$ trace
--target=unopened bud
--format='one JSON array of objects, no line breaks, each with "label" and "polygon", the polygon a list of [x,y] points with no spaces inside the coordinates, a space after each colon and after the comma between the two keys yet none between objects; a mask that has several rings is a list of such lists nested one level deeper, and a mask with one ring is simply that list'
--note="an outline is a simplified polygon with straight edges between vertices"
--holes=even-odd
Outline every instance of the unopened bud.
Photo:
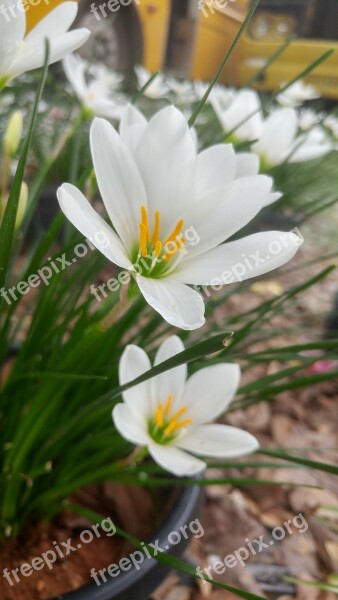
[{"label": "unopened bud", "polygon": [[15,229],[19,228],[23,220],[24,216],[26,212],[28,199],[28,187],[26,183],[22,182],[19,200],[17,214],[16,218]]},{"label": "unopened bud", "polygon": [[21,110],[16,110],[18,111],[13,112],[10,118],[5,132],[4,139],[4,147],[6,152],[10,157],[14,157],[18,149],[20,142],[22,133],[23,125],[23,116]]}]

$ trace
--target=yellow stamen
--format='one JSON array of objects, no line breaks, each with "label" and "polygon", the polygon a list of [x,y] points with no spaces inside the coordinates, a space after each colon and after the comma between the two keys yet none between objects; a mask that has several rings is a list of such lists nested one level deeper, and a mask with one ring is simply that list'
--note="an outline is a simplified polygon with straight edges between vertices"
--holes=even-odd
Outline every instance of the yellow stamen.
[{"label": "yellow stamen", "polygon": [[167,436],[171,434],[176,428],[177,427],[177,423],[175,421],[171,421],[164,431],[164,435]]},{"label": "yellow stamen", "polygon": [[142,257],[146,257],[148,253],[147,248],[147,234],[146,229],[144,223],[141,223],[140,226],[140,247],[141,255]]},{"label": "yellow stamen", "polygon": [[146,232],[146,238],[149,243],[151,241],[149,227],[148,219],[147,210],[144,206],[141,206],[141,221],[145,228]]},{"label": "yellow stamen", "polygon": [[162,249],[162,245],[161,241],[157,241],[155,247],[155,256],[158,257],[161,253]]},{"label": "yellow stamen", "polygon": [[169,393],[165,409],[165,415],[168,416],[170,411],[171,406],[173,401],[173,395]]},{"label": "yellow stamen", "polygon": [[157,211],[155,213],[155,223],[153,237],[153,245],[156,247],[157,244],[159,239],[160,225],[160,213],[161,212]]},{"label": "yellow stamen", "polygon": [[163,427],[164,422],[163,415],[163,405],[164,404],[160,403],[157,408],[155,416],[155,421],[157,426],[159,427]]},{"label": "yellow stamen", "polygon": [[176,238],[180,235],[184,224],[184,220],[182,219],[180,219],[172,232],[166,240],[163,245],[166,246],[169,242],[176,241]]},{"label": "yellow stamen", "polygon": [[170,420],[172,421],[176,421],[187,411],[187,407],[183,407],[177,411],[171,418]]},{"label": "yellow stamen", "polygon": [[[153,236],[150,235],[149,222],[147,208],[142,205],[141,210],[140,237],[139,252],[142,257],[146,257],[151,254],[157,258],[163,253],[162,260],[167,261],[171,258],[178,252],[184,248],[185,238],[183,237],[182,230],[184,223],[183,219],[180,219],[164,243],[160,239],[160,234],[161,216],[159,211],[155,211],[155,218]],[[170,247],[165,246],[170,245]]]},{"label": "yellow stamen", "polygon": [[174,430],[182,428],[191,423],[192,423],[192,419],[190,418],[178,423],[176,423],[174,429]]},{"label": "yellow stamen", "polygon": [[[184,244],[186,240],[182,235],[183,234],[179,234],[179,238],[178,236],[175,240],[167,240],[164,246],[166,253],[163,257],[163,260],[166,261],[170,259],[178,252],[184,247]],[[165,245],[169,243],[173,243],[173,247],[169,249],[170,248],[165,248]]]}]

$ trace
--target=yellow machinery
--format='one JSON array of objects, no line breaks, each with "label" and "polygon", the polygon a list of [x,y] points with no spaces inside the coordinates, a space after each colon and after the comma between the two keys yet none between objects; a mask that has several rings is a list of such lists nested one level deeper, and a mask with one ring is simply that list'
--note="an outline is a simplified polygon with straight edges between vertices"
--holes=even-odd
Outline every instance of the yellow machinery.
[{"label": "yellow machinery", "polygon": [[[109,62],[115,67],[126,69],[141,61],[150,72],[160,69],[169,71],[178,76],[208,81],[214,75],[245,17],[251,0],[95,0],[81,0],[78,23],[88,26],[95,33],[89,45],[89,55]],[[328,49],[333,48],[338,50],[338,0],[262,0],[247,30],[241,39],[221,79],[223,83],[240,87],[255,74],[290,36],[297,36],[283,53],[265,72],[263,77],[255,86],[261,89],[273,90],[292,79]],[[308,76],[305,81],[313,84],[324,97],[338,98],[338,51]],[[47,9],[46,0],[42,0],[36,8],[26,12],[29,24]],[[49,7],[53,6],[60,0],[49,0]]]}]

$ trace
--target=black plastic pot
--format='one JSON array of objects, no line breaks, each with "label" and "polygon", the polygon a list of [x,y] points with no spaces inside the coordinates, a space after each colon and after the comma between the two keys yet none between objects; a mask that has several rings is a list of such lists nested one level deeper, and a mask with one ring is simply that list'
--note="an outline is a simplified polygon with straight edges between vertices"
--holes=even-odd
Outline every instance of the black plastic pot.
[{"label": "black plastic pot", "polygon": [[[53,600],[148,600],[149,596],[166,577],[171,569],[151,558],[144,561],[138,570],[134,567],[127,571],[121,572],[116,578],[111,578],[106,574],[108,581],[99,586],[94,582],[74,592],[59,596]],[[200,486],[190,486],[181,490],[175,504],[169,515],[159,530],[155,532],[150,542],[158,541],[158,546],[163,549],[168,547],[168,537],[171,532],[179,532],[181,527],[187,525],[199,516],[202,499],[202,494]],[[181,541],[177,544],[165,551],[173,556],[181,556],[192,538],[185,539],[181,534]]]}]

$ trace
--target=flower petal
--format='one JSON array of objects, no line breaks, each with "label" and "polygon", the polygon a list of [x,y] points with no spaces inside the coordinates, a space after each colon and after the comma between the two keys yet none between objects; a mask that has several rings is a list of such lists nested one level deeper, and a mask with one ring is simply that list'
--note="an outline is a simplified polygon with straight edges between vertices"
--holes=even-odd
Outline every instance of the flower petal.
[{"label": "flower petal", "polygon": [[189,408],[189,415],[186,415],[193,420],[192,427],[215,419],[225,412],[233,398],[239,385],[240,379],[240,370],[239,365],[228,363],[209,366],[198,371],[191,376],[186,383],[184,390],[180,399],[180,404]]},{"label": "flower petal", "polygon": [[257,233],[235,241],[223,244],[204,254],[181,262],[171,277],[176,281],[188,284],[209,285],[217,286],[241,281],[267,273],[291,260],[302,243],[302,239],[292,232],[269,231]]},{"label": "flower petal", "polygon": [[64,57],[62,62],[65,73],[78,98],[82,101],[84,100],[86,93],[87,86],[84,74],[85,63],[79,57],[74,54],[70,54]]},{"label": "flower petal", "polygon": [[225,184],[234,180],[235,175],[236,165],[236,157],[232,144],[219,144],[206,149],[197,156],[196,165],[196,192],[198,198],[210,193],[215,189],[223,189]]},{"label": "flower petal", "polygon": [[334,149],[332,143],[329,143],[314,145],[304,143],[297,148],[291,155],[288,159],[288,163],[296,163],[315,159],[324,156]]},{"label": "flower petal", "polygon": [[[173,409],[184,387],[187,377],[187,365],[184,364],[167,371],[159,375],[152,379],[154,401],[159,402],[165,402],[170,394],[172,394],[174,402]],[[178,336],[173,335],[169,337],[162,343],[157,352],[155,358],[154,365],[157,365],[185,350],[184,344]]]},{"label": "flower petal", "polygon": [[214,424],[202,425],[195,429],[188,429],[186,434],[180,438],[177,442],[180,448],[201,456],[211,456],[221,458],[233,458],[242,456],[256,451],[259,447],[259,443],[256,438],[249,433],[240,429],[230,426]]},{"label": "flower petal", "polygon": [[204,470],[206,466],[204,462],[171,445],[161,445],[152,443],[147,446],[152,457],[161,467],[177,476],[192,476]]},{"label": "flower petal", "polygon": [[117,232],[130,251],[139,239],[140,209],[141,205],[147,206],[147,201],[145,191],[141,177],[133,158],[118,134],[107,120],[95,118],[91,127],[90,138],[92,157],[100,191],[109,216]]},{"label": "flower petal", "polygon": [[236,171],[235,178],[237,179],[248,176],[252,175],[256,175],[259,173],[260,163],[259,158],[256,154],[252,153],[237,153],[236,156]]},{"label": "flower petal", "polygon": [[120,403],[114,407],[112,414],[113,420],[116,428],[123,438],[136,445],[147,445],[149,442],[149,437],[146,431],[145,425],[139,420],[126,404]]},{"label": "flower petal", "polygon": [[212,96],[211,103],[216,114],[226,133],[229,133],[235,130],[233,134],[239,140],[252,140],[257,139],[261,128],[261,117],[260,112],[261,108],[261,104],[258,93],[252,90],[242,89],[235,95],[233,100],[229,107],[224,110],[217,98]]},{"label": "flower petal", "polygon": [[[70,31],[59,36],[50,38],[50,52],[48,64],[52,64],[62,59],[67,54],[75,51],[86,42],[90,35],[90,31],[86,29],[78,29]],[[23,73],[43,66],[45,58],[45,47],[44,43],[40,41],[28,42],[24,41],[24,50],[16,58],[13,62],[10,69],[13,76],[17,76]]]},{"label": "flower petal", "polygon": [[12,58],[19,49],[19,46],[24,37],[26,26],[26,15],[23,9],[21,0],[17,1],[18,8],[15,13],[15,17],[9,16],[7,11],[11,7],[15,6],[11,0],[3,0],[2,5],[2,11],[0,14],[0,79],[7,74],[7,67],[12,63]]},{"label": "flower petal", "polygon": [[135,157],[138,166],[146,189],[148,200],[148,207],[152,215],[156,211],[161,212],[161,237],[167,237],[182,215],[184,208],[193,201],[193,189],[196,152],[187,121],[181,112],[172,106],[160,111],[150,120],[137,146]]},{"label": "flower petal", "polygon": [[175,281],[167,279],[153,279],[137,276],[137,283],[147,302],[157,311],[158,311],[167,322],[176,327],[186,330],[193,330],[202,326],[205,322],[204,315],[204,304],[200,294],[187,286]]},{"label": "flower petal", "polygon": [[228,190],[223,192],[223,201],[216,206],[211,211],[207,204],[203,216],[199,213],[193,221],[194,227],[199,237],[199,243],[192,246],[187,245],[188,252],[183,258],[182,262],[189,262],[191,258],[202,254],[220,244],[240,230],[252,220],[265,205],[271,202],[270,192],[273,184],[273,179],[264,175],[255,175],[235,180],[228,186]]},{"label": "flower petal", "polygon": [[293,108],[277,109],[264,123],[263,131],[259,138],[259,141],[252,146],[252,150],[265,157],[269,164],[273,165],[282,163],[286,155],[291,151],[293,142],[297,132],[298,123],[297,118],[297,113]]},{"label": "flower petal", "polygon": [[119,266],[128,269],[132,267],[123,245],[112,229],[94,209],[84,196],[81,191],[74,186],[67,183],[58,188],[57,196],[61,209],[69,220],[83,235],[87,237],[104,256]]},{"label": "flower petal", "polygon": [[[136,149],[137,144],[147,126],[147,121],[143,114],[132,105],[128,104],[121,120],[119,129],[121,137],[123,141],[133,153]],[[133,131],[137,131],[138,135],[138,140],[133,142],[132,148],[129,147],[130,139],[131,136],[130,133],[131,128]]]},{"label": "flower petal", "polygon": [[[135,379],[144,373],[151,369],[151,363],[145,351],[137,346],[133,345],[128,345],[125,349],[121,357],[119,365],[119,384],[123,385]],[[142,418],[146,420],[151,416],[152,407],[151,394],[151,386],[150,379],[146,381],[134,386],[128,390],[124,391],[122,394],[124,400],[131,410],[137,414]]]},{"label": "flower petal", "polygon": [[65,33],[68,31],[75,19],[78,11],[78,6],[77,2],[70,1],[66,1],[57,6],[47,14],[44,18],[40,20],[26,36],[25,39],[26,42],[43,42],[44,38],[56,37]]},{"label": "flower petal", "polygon": [[119,121],[122,117],[125,111],[125,104],[121,100],[119,101],[110,100],[107,98],[99,98],[91,102],[87,102],[89,109],[90,107],[95,114],[102,117],[116,121]]}]

